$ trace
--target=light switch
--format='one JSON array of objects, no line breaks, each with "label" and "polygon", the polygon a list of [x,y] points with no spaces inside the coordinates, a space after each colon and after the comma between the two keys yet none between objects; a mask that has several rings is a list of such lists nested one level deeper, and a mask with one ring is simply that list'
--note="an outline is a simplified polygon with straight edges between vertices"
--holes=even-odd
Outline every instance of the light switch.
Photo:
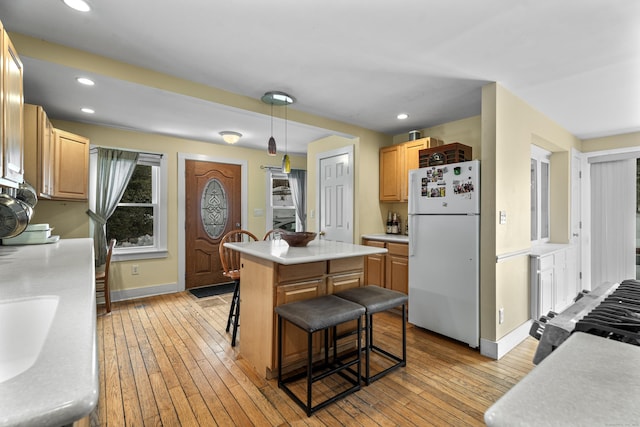
[{"label": "light switch", "polygon": [[260,217],[264,216],[264,210],[259,208],[255,208],[254,211],[254,217]]},{"label": "light switch", "polygon": [[500,217],[499,222],[501,225],[506,224],[507,221],[506,216],[506,211],[500,211]]}]

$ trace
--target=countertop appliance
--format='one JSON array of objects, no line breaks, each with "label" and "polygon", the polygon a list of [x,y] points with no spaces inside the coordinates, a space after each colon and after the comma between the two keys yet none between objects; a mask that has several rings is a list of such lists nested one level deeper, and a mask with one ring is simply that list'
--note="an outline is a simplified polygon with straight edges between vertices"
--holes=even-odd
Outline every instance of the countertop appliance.
[{"label": "countertop appliance", "polygon": [[408,203],[409,237],[409,322],[415,325],[461,341],[475,348],[479,346],[479,251],[480,229],[480,162],[476,161],[447,164],[411,170],[409,174],[409,198]]},{"label": "countertop appliance", "polygon": [[540,341],[533,359],[533,364],[538,364],[570,337],[574,332],[582,332],[634,345],[640,347],[640,281],[631,279],[618,283],[604,282],[591,291],[583,291],[575,298],[574,303],[560,313],[550,312],[534,322],[529,334]]}]

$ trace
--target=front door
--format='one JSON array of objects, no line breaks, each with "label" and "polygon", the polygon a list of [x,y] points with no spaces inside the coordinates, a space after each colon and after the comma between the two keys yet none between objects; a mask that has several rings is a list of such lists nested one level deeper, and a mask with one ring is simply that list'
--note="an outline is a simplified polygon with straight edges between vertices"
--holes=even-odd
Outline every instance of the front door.
[{"label": "front door", "polygon": [[185,289],[214,284],[225,283],[230,280],[223,276],[218,249],[221,238],[229,231],[241,227],[241,165],[191,160],[186,160],[185,165],[185,220]]}]

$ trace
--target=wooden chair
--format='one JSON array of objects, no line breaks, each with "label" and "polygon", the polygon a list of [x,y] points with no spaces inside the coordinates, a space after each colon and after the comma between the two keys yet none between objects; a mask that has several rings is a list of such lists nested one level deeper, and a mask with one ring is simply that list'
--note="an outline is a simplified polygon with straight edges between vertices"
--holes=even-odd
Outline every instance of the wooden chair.
[{"label": "wooden chair", "polygon": [[276,240],[279,236],[282,231],[284,230],[278,228],[270,230],[264,235],[263,240]]},{"label": "wooden chair", "polygon": [[228,332],[233,324],[231,346],[235,346],[236,342],[237,330],[239,325],[240,303],[239,295],[240,289],[240,253],[231,249],[225,247],[223,243],[234,242],[258,241],[257,237],[249,231],[237,229],[229,232],[221,239],[219,246],[219,253],[223,270],[223,275],[234,281],[235,285],[226,327],[226,332]]},{"label": "wooden chair", "polygon": [[116,244],[116,239],[111,239],[108,249],[104,271],[99,271],[95,273],[96,292],[97,294],[102,293],[104,297],[106,309],[107,314],[111,312],[111,298],[109,282],[109,272],[111,259],[114,248]]}]

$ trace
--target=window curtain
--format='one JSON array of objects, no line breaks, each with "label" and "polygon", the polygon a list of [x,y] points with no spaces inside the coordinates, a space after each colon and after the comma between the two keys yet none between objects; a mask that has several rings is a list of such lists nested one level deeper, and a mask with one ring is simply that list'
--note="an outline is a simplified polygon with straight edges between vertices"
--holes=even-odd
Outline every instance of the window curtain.
[{"label": "window curtain", "polygon": [[296,214],[300,222],[302,230],[300,231],[306,231],[306,170],[293,169],[289,175],[290,188],[294,205],[296,210]]},{"label": "window curtain", "polygon": [[115,210],[125,191],[136,166],[139,154],[135,152],[98,147],[95,196],[95,212],[89,209],[87,213],[92,220],[94,241],[95,259],[95,265],[100,266],[106,263],[107,245],[105,227],[106,222]]},{"label": "window curtain", "polygon": [[590,172],[591,182],[591,217],[592,225],[591,256],[592,264],[591,269],[592,289],[605,282],[615,283],[627,279],[635,279],[636,217],[636,159],[627,160],[592,163]]}]

